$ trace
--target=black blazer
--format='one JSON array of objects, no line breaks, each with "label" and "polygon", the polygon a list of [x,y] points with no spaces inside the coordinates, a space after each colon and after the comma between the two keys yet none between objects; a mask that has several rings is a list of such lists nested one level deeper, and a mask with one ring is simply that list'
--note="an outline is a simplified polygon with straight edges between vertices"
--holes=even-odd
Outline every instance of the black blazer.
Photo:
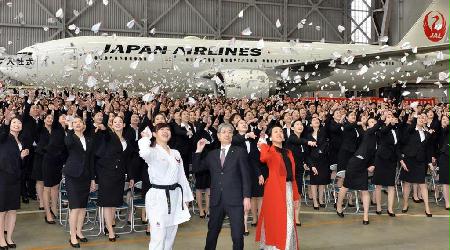
[{"label": "black blazer", "polygon": [[220,149],[213,150],[207,154],[205,158],[201,160],[200,153],[195,153],[193,157],[193,171],[198,172],[206,170],[210,170],[211,180],[211,206],[217,206],[222,199],[225,205],[234,206],[243,206],[243,198],[251,198],[251,185],[247,155],[247,153],[244,149],[235,146],[231,146],[226,156],[223,168],[220,163]]},{"label": "black blazer", "polygon": [[377,132],[382,124],[379,120],[372,128],[368,128],[367,130],[362,132],[362,139],[360,144],[354,155],[355,156],[362,156],[364,159],[369,165],[370,166],[374,165],[376,151],[377,149]]},{"label": "black blazer", "polygon": [[[232,138],[232,143],[230,143],[234,146],[240,147],[248,153],[249,167],[251,166],[251,174],[257,177],[258,177],[262,174],[261,169],[260,154],[260,153],[257,147],[257,139],[252,139],[250,138],[246,139],[244,135],[239,134],[235,134]],[[250,152],[248,152],[247,147],[246,141],[250,142],[249,143],[250,148]],[[258,134],[257,137],[258,139]]]},{"label": "black blazer", "polygon": [[358,127],[356,122],[354,123],[348,123],[348,122],[344,124],[344,128],[342,136],[343,140],[342,139],[341,149],[351,152],[355,152],[358,148],[361,136],[359,133],[359,131],[357,132]]},{"label": "black blazer", "polygon": [[[399,160],[399,155],[398,146],[400,142],[400,134],[393,125],[383,125],[378,132],[378,140],[376,156],[379,157],[383,159],[390,159],[394,161]],[[396,144],[395,141],[392,131],[395,131],[397,140]]]},{"label": "black blazer", "polygon": [[449,155],[449,149],[450,151],[449,142],[449,128],[448,126],[444,128],[441,128],[439,140],[439,148],[438,153],[441,154],[445,155],[448,159]]},{"label": "black blazer", "polygon": [[[193,150],[193,145],[194,135],[190,138],[187,136],[188,131],[186,127],[182,127],[182,126],[175,123],[174,123],[172,129],[173,127],[173,133],[172,135],[174,144],[174,148],[178,150],[179,151],[181,155],[191,155]],[[189,124],[190,127],[193,134],[196,133],[192,124]]]},{"label": "black blazer", "polygon": [[80,177],[84,171],[88,171],[91,180],[95,179],[94,167],[92,153],[92,141],[90,137],[85,136],[86,146],[86,150],[84,150],[83,146],[79,137],[75,134],[73,130],[69,130],[65,139],[65,144],[67,148],[68,153],[68,157],[65,165],[62,171],[66,176],[75,177]]},{"label": "black blazer", "polygon": [[343,131],[343,125],[339,123],[338,123],[331,117],[329,117],[326,121],[326,127],[330,141],[330,151],[339,151],[340,147],[342,143]]},{"label": "black blazer", "polygon": [[5,125],[0,125],[0,175],[2,171],[15,176],[16,176],[18,181],[20,179],[21,173],[22,160],[20,156],[20,150],[18,145],[15,139],[9,132],[9,126]]},{"label": "black blazer", "polygon": [[431,162],[431,151],[428,147],[429,133],[424,130],[425,137],[425,141],[421,142],[419,131],[416,130],[416,121],[412,121],[414,122],[408,126],[405,132],[404,141],[402,149],[402,157],[416,158],[416,160],[428,163]]},{"label": "black blazer", "polygon": [[317,139],[314,138],[312,134],[313,134],[313,129],[310,130],[310,131],[305,138],[307,140],[316,142],[317,146],[315,147],[308,147],[307,157],[306,158],[306,162],[309,167],[316,166],[318,165],[319,158],[325,157],[326,158],[328,157],[329,147],[329,143],[326,131],[326,129],[322,127],[320,127],[317,135]]}]

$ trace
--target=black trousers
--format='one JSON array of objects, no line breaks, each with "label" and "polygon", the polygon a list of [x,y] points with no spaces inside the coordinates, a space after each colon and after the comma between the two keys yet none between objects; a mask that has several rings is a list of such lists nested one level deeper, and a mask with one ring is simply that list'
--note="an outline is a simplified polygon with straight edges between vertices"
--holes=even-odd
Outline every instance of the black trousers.
[{"label": "black trousers", "polygon": [[208,230],[206,242],[205,250],[215,250],[217,245],[217,240],[220,233],[225,215],[229,215],[228,216],[230,220],[231,230],[231,234],[233,245],[233,250],[244,250],[244,240],[243,236],[244,230],[244,211],[243,206],[228,206],[224,204],[223,200],[221,200],[218,206],[210,206],[210,216],[208,224]]},{"label": "black trousers", "polygon": [[25,158],[24,159],[22,163],[21,180],[21,196],[24,198],[32,198],[36,197],[36,191],[35,187],[36,181],[32,179],[32,175],[34,156],[34,149],[35,148],[31,149],[29,155]]}]

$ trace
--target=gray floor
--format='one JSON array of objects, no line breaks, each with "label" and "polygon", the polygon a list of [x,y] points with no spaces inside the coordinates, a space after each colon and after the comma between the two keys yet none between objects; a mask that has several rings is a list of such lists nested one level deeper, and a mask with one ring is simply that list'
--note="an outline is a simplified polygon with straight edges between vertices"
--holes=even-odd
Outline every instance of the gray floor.
[{"label": "gray floor", "polygon": [[[354,215],[347,211],[345,219],[340,218],[329,208],[315,212],[309,207],[302,207],[303,211],[301,215],[303,224],[298,231],[301,249],[396,249],[449,249],[449,213],[441,207],[432,206],[433,218],[426,218],[423,213],[423,204],[416,204],[411,202],[408,214],[403,216],[399,210],[397,218],[391,218],[386,215],[378,216],[371,213],[369,226],[362,225],[362,215]],[[20,249],[46,250],[71,249],[68,243],[69,236],[61,226],[45,224],[43,214],[32,210],[36,207],[36,203],[24,206],[18,218],[16,230],[14,238]],[[191,250],[198,250],[203,249],[206,233],[206,227],[207,221],[194,216],[190,222],[180,226],[174,249]],[[149,239],[143,232],[126,235],[121,235],[116,243],[111,243],[104,237],[90,238],[89,243],[82,244],[82,249],[147,249]],[[217,249],[231,249],[230,229],[224,227],[219,240]],[[254,228],[250,228],[251,235],[245,238],[245,249],[258,249],[254,239]]]}]

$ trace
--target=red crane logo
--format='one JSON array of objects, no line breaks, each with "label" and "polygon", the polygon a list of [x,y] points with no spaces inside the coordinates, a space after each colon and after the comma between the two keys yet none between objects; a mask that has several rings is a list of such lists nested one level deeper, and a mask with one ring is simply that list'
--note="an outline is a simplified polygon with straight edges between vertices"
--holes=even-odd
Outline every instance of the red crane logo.
[{"label": "red crane logo", "polygon": [[433,42],[438,42],[443,39],[446,33],[447,27],[446,20],[443,14],[438,11],[429,11],[425,16],[423,23],[424,32],[428,39]]}]

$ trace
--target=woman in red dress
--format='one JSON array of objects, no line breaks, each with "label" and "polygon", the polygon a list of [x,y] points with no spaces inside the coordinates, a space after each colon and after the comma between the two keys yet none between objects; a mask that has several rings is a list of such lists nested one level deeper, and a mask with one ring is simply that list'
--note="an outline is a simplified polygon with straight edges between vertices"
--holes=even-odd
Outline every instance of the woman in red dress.
[{"label": "woman in red dress", "polygon": [[258,222],[256,234],[256,241],[260,243],[260,248],[273,250],[277,249],[282,250],[291,250],[298,249],[298,242],[295,224],[294,207],[294,202],[299,200],[299,195],[295,178],[295,163],[291,151],[282,147],[282,143],[284,139],[282,126],[276,125],[268,132],[272,143],[271,147],[261,140],[258,144],[260,149],[260,158],[261,162],[266,163],[269,170],[269,176],[265,185],[263,202]]}]

